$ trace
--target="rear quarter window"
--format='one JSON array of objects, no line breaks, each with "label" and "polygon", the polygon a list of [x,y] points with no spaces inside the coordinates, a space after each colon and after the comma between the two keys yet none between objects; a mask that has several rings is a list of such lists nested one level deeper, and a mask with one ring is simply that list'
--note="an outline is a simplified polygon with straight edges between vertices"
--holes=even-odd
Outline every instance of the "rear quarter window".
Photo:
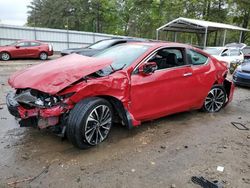
[{"label": "rear quarter window", "polygon": [[208,59],[208,57],[200,53],[193,50],[190,50],[190,48],[187,52],[187,56],[189,63],[189,64],[196,65],[202,65],[206,63]]},{"label": "rear quarter window", "polygon": [[40,46],[40,43],[35,42],[31,42],[30,45],[33,46]]}]

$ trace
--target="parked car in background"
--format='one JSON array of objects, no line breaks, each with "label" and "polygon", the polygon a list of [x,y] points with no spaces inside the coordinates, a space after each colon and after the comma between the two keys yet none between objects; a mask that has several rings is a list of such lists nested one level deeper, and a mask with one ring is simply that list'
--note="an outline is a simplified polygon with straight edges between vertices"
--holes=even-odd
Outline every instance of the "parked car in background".
[{"label": "parked car in background", "polygon": [[19,126],[30,126],[42,129],[49,128],[56,130],[58,134],[64,135],[66,130],[67,138],[76,146],[80,148],[87,148],[97,145],[106,139],[114,121],[120,122],[128,128],[140,125],[144,121],[155,119],[167,115],[189,110],[202,109],[207,112],[218,112],[232,100],[234,85],[226,79],[227,73],[227,67],[220,61],[198,49],[187,45],[175,43],[164,43],[140,42],[138,43],[130,43],[114,46],[92,57],[83,56],[76,54],[69,55],[41,64],[30,67],[24,71],[20,71],[10,76],[9,83],[16,90],[7,94],[7,105],[10,113],[20,119]]},{"label": "parked car in background", "polygon": [[147,41],[143,39],[125,38],[115,38],[111,39],[107,39],[99,41],[86,47],[82,48],[72,48],[60,51],[62,56],[67,55],[74,53],[75,53],[86,56],[92,56],[106,49],[116,45],[125,43],[130,42],[134,42]]},{"label": "parked car in background", "polygon": [[245,46],[242,50],[242,51],[244,55],[244,59],[250,59],[250,46]]},{"label": "parked car in background", "polygon": [[0,46],[0,59],[6,61],[11,59],[22,58],[38,58],[42,60],[46,60],[48,57],[53,55],[53,49],[52,45],[40,42],[41,41],[31,40],[19,40],[21,41],[17,41],[9,45],[4,46]]},{"label": "parked car in background", "polygon": [[246,86],[250,87],[250,59],[245,59],[243,63],[244,64],[242,64],[238,66],[233,74],[233,81],[235,85]]},{"label": "parked car in background", "polygon": [[242,52],[239,48],[235,48],[221,47],[208,47],[204,49],[204,51],[211,55],[219,60],[223,61],[227,63],[227,67],[229,68],[231,74],[232,72],[233,74],[234,69],[240,64],[243,62],[244,58],[244,56]]},{"label": "parked car in background", "polygon": [[230,48],[238,48],[242,50],[243,48],[247,46],[247,45],[243,43],[239,43],[233,42],[235,43],[229,43],[225,45],[225,47]]}]

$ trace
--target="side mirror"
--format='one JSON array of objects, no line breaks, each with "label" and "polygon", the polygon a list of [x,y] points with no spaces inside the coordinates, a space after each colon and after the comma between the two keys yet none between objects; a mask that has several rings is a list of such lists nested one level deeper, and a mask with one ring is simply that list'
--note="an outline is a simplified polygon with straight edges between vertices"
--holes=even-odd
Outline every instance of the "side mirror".
[{"label": "side mirror", "polygon": [[17,45],[15,46],[17,49],[21,47]]},{"label": "side mirror", "polygon": [[158,67],[156,63],[157,62],[148,62],[144,64],[142,64],[139,68],[139,73],[142,73],[144,75],[150,75],[154,73],[157,69]]},{"label": "side mirror", "polygon": [[221,56],[224,57],[229,55],[227,53],[223,53]]}]

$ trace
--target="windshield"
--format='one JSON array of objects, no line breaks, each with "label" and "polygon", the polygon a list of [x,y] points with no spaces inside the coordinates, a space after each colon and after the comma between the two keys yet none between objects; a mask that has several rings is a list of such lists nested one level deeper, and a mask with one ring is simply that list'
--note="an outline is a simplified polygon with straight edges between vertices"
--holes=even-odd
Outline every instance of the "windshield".
[{"label": "windshield", "polygon": [[108,49],[100,53],[95,55],[94,57],[100,58],[104,58],[111,59],[113,62],[110,67],[108,67],[102,70],[104,72],[107,74],[112,72],[113,71],[125,68],[129,66],[144,53],[151,47],[146,45],[131,44],[127,44],[125,45],[118,45]]},{"label": "windshield", "polygon": [[208,48],[204,49],[204,51],[211,55],[220,55],[221,51],[221,49],[215,48]]},{"label": "windshield", "polygon": [[87,47],[91,49],[95,49],[99,50],[107,48],[111,46],[114,42],[114,40],[104,40],[97,42]]}]

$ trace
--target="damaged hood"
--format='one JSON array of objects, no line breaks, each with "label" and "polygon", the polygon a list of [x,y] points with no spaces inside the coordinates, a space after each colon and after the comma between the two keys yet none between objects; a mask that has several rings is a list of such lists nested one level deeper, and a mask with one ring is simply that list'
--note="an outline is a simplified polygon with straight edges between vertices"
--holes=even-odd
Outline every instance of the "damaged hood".
[{"label": "damaged hood", "polygon": [[95,72],[111,64],[112,60],[94,58],[92,57],[88,57],[76,54],[72,54],[67,56],[36,65],[15,73],[9,78],[9,83],[13,88],[17,88],[21,89],[30,88],[42,91],[43,92],[51,94],[55,94],[66,87],[82,78],[83,77]]}]

